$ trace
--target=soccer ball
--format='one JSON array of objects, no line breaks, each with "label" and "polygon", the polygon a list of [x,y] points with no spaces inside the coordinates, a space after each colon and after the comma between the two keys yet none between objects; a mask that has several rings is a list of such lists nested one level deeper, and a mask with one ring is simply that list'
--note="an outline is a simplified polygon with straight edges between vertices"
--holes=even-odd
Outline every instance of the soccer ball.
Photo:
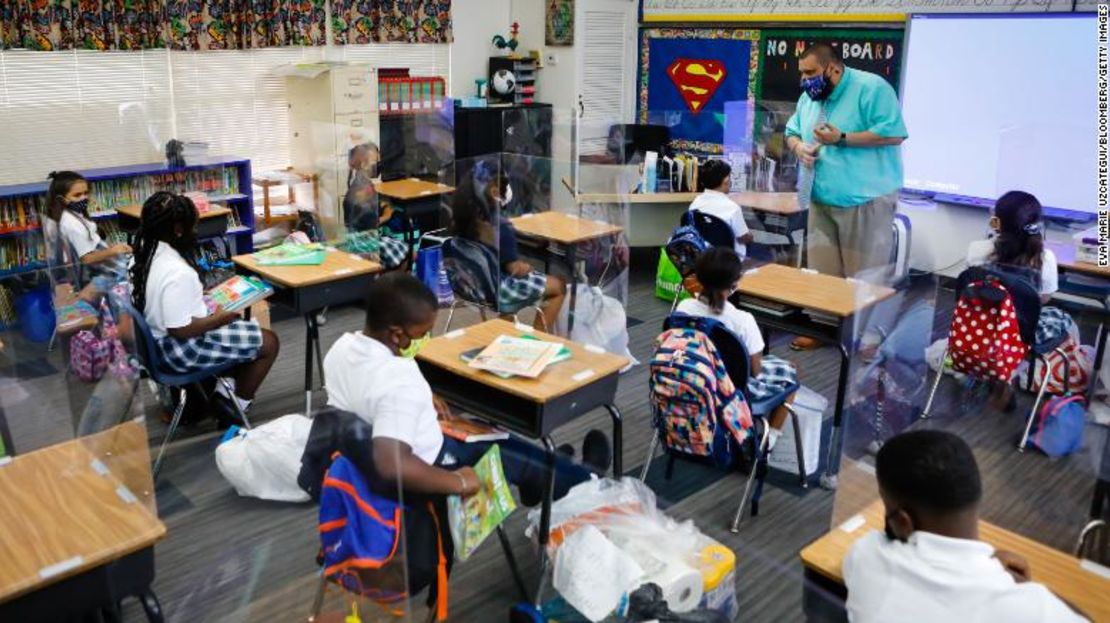
[{"label": "soccer ball", "polygon": [[516,79],[512,72],[504,69],[500,69],[495,72],[492,81],[494,91],[500,95],[505,96],[512,94],[516,86]]}]

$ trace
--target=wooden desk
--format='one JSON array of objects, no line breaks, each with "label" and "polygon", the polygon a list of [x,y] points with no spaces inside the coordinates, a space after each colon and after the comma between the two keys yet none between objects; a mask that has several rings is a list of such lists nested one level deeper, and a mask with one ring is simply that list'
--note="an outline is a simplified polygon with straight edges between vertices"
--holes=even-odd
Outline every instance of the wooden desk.
[{"label": "wooden desk", "polygon": [[[149,585],[154,577],[152,546],[166,535],[166,527],[147,505],[131,496],[144,494],[125,487],[119,478],[134,482],[128,475],[138,464],[145,472],[146,487],[151,488],[145,427],[130,421],[91,438],[77,439],[18,456],[0,467],[0,553],[0,620],[56,620],[84,609],[116,607],[110,600],[133,594],[151,595]],[[127,437],[129,446],[142,451],[124,452],[102,461],[99,449],[116,447],[117,436]],[[143,578],[113,577],[115,572],[105,567],[120,565],[122,560]],[[138,580],[138,586],[113,594],[96,591],[105,581],[115,587]]]},{"label": "wooden desk", "polygon": [[[980,539],[998,549],[1011,551],[1025,557],[1030,563],[1033,580],[1042,583],[1058,596],[1079,608],[1094,621],[1110,621],[1110,579],[1082,568],[1079,559],[985,521],[980,521]],[[842,561],[853,544],[868,532],[883,529],[883,506],[881,500],[878,500],[841,526],[850,526],[862,517],[865,523],[848,532],[838,526],[800,551],[800,557],[807,573],[814,573],[839,585],[843,585]]]},{"label": "wooden desk", "polygon": [[[198,239],[210,238],[223,236],[227,231],[227,217],[232,211],[225,207],[213,204],[207,212],[199,215],[197,230]],[[142,206],[137,203],[118,207],[117,212],[121,229],[127,232],[137,231],[141,220]]]},{"label": "wooden desk", "polygon": [[1046,242],[1046,247],[1053,251],[1058,261],[1058,269],[1062,272],[1073,272],[1090,276],[1105,278],[1110,278],[1110,267],[1101,267],[1096,264],[1076,260],[1076,249],[1074,244],[1069,242]]},{"label": "wooden desk", "polygon": [[[587,219],[572,215],[550,211],[514,217],[511,222],[519,235],[554,243],[564,248],[562,254],[571,279],[567,334],[571,336],[574,325],[577,293],[577,244],[591,240],[622,233],[622,228],[611,224]],[[549,270],[550,252],[545,255],[545,270]]]},{"label": "wooden desk", "polygon": [[375,182],[375,187],[378,193],[386,197],[404,202],[422,199],[433,196],[437,196],[454,192],[455,188],[445,184],[424,181],[416,178],[403,179],[385,182]]},{"label": "wooden desk", "polygon": [[272,302],[285,305],[304,317],[306,325],[305,379],[306,407],[305,413],[311,413],[313,378],[313,352],[316,356],[322,383],[324,378],[316,314],[326,307],[363,299],[368,286],[375,274],[382,271],[383,267],[378,263],[344,251],[330,249],[322,264],[313,266],[266,266],[258,264],[252,254],[236,256],[232,258],[241,271],[255,275],[272,284],[275,290],[274,295],[270,298]]},{"label": "wooden desk", "polygon": [[[834,489],[843,438],[841,428],[850,364],[850,355],[854,340],[853,329],[855,316],[894,295],[894,289],[776,264],[765,264],[746,272],[737,283],[738,290],[732,302],[753,314],[762,330],[774,329],[807,336],[838,348],[841,356],[832,433],[830,438],[825,472],[822,476],[822,485]],[[782,310],[774,309],[776,303],[787,308]],[[765,339],[768,349],[771,340]]]},{"label": "wooden desk", "polygon": [[[542,503],[539,533],[541,564],[541,580],[536,592],[536,603],[541,600],[549,560],[545,554],[550,528],[551,497],[554,480],[555,445],[550,436],[554,429],[598,407],[605,407],[613,420],[613,473],[619,477],[622,472],[622,419],[619,409],[614,405],[619,372],[629,362],[626,358],[594,349],[545,333],[520,329],[513,323],[498,319],[454,331],[430,340],[416,355],[422,373],[437,394],[475,414],[530,438],[541,440],[547,453],[545,496]],[[519,336],[526,333],[565,345],[573,352],[570,359],[551,365],[537,379],[517,378],[503,379],[490,373],[472,368],[460,359],[463,352],[486,346],[500,335]]]}]

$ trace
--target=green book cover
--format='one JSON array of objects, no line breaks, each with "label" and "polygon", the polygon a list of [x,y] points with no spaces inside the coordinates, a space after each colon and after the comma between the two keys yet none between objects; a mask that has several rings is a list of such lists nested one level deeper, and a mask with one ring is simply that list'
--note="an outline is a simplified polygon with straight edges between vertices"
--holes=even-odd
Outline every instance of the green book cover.
[{"label": "green book cover", "polygon": [[323,244],[316,243],[308,244],[283,244],[254,253],[254,257],[259,265],[275,265],[279,266],[292,265],[318,265],[323,263],[327,252]]},{"label": "green book cover", "polygon": [[465,499],[455,496],[448,496],[448,520],[455,549],[456,558],[461,561],[466,560],[493,531],[515,510],[516,506],[502,467],[499,446],[494,443],[474,467],[482,487],[478,492]]}]

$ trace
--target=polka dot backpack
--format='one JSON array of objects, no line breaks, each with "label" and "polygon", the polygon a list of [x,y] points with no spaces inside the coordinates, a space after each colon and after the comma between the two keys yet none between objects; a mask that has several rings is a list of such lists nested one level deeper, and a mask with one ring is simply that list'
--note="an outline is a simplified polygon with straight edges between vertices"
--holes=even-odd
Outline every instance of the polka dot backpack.
[{"label": "polka dot backpack", "polygon": [[1008,290],[998,280],[989,278],[970,283],[957,302],[948,338],[948,349],[955,370],[981,380],[989,379],[1009,382],[1015,371],[1026,356],[1029,347],[1022,341],[1014,302]]}]

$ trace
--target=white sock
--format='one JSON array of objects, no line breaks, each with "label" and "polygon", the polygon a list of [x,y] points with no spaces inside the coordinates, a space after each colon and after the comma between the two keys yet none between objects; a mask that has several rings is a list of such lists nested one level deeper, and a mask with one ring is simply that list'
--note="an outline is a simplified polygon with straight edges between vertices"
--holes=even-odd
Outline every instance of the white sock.
[{"label": "white sock", "polygon": [[774,447],[778,439],[782,434],[782,430],[769,427],[768,436],[767,447],[767,451],[770,452]]}]

